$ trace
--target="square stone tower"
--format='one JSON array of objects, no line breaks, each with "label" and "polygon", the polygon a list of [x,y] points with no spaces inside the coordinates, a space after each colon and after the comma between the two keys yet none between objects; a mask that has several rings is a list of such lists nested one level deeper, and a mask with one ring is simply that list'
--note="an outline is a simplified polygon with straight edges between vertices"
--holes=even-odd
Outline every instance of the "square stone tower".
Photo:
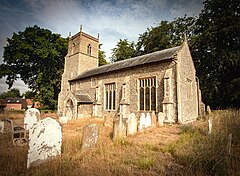
[{"label": "square stone tower", "polygon": [[80,31],[80,32],[69,38],[68,48],[68,52],[65,58],[64,72],[62,76],[61,87],[61,92],[59,93],[58,104],[58,111],[59,109],[60,113],[65,105],[64,101],[71,90],[70,89],[70,85],[68,81],[70,79],[90,69],[92,69],[98,67],[98,63],[99,43],[99,38],[100,37],[96,38],[87,34],[82,31],[82,25]]}]

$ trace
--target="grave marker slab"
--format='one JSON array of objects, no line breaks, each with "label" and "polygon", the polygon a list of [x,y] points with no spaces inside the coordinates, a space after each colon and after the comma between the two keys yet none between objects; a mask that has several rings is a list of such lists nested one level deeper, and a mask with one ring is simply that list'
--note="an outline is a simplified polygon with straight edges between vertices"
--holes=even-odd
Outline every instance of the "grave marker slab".
[{"label": "grave marker slab", "polygon": [[4,121],[0,121],[0,133],[4,133]]},{"label": "grave marker slab", "polygon": [[145,124],[146,118],[144,113],[142,113],[140,117],[139,130],[143,130],[145,128]]},{"label": "grave marker slab", "polygon": [[28,151],[27,168],[31,166],[39,165],[41,163],[58,155],[62,155],[61,154],[62,136],[61,127],[59,123],[54,119],[48,117],[33,125],[33,126],[29,131],[29,147]]},{"label": "grave marker slab", "polygon": [[82,142],[82,149],[88,149],[96,147],[97,142],[99,137],[99,132],[98,128],[96,124],[91,123],[86,126],[84,128],[83,126]]},{"label": "grave marker slab", "polygon": [[113,123],[113,139],[121,138],[126,137],[127,130],[126,127],[126,119],[123,118],[122,114],[118,114],[118,116],[114,118]]},{"label": "grave marker slab", "polygon": [[24,117],[24,127],[27,131],[28,130],[36,123],[40,120],[40,113],[38,109],[34,108],[29,108],[31,109],[27,109],[25,112]]},{"label": "grave marker slab", "polygon": [[127,135],[134,135],[137,131],[137,118],[134,113],[131,113],[128,118],[128,124]]},{"label": "grave marker slab", "polygon": [[157,124],[157,118],[155,112],[153,111],[151,115],[151,120],[152,122],[151,126],[154,128],[156,128]]},{"label": "grave marker slab", "polygon": [[164,124],[164,113],[163,112],[159,112],[158,115],[158,126],[163,126]]},{"label": "grave marker slab", "polygon": [[145,126],[146,128],[150,127],[152,122],[151,121],[151,117],[150,113],[146,113],[146,117]]}]

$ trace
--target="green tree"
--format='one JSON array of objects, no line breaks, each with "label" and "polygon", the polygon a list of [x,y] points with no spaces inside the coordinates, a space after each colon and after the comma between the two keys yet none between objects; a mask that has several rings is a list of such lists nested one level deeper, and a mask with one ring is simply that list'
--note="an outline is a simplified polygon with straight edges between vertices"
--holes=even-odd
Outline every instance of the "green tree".
[{"label": "green tree", "polygon": [[197,26],[196,31],[197,35],[192,44],[192,53],[195,60],[197,72],[199,76],[202,88],[204,102],[213,106],[214,107],[227,107],[229,106],[240,107],[240,91],[239,93],[240,85],[240,36],[240,5],[239,0],[206,0],[204,3],[204,8],[200,14],[196,24]]},{"label": "green tree", "polygon": [[37,94],[32,91],[27,91],[23,93],[23,97],[24,95],[26,99],[33,99],[35,96]]},{"label": "green tree", "polygon": [[108,64],[106,60],[105,59],[106,57],[105,52],[101,50],[101,45],[103,44],[100,44],[99,47],[99,58],[98,56],[99,62],[99,66],[102,66]]},{"label": "green tree", "polygon": [[[49,30],[41,28],[36,25],[32,27],[27,27],[24,32],[13,33],[13,37],[7,39],[8,44],[4,49],[4,63],[0,65],[0,77],[7,76],[6,82],[11,88],[15,80],[20,77],[24,82],[25,84],[36,93],[42,97],[37,96],[41,102],[46,106],[51,109],[55,109],[59,91],[60,93],[61,75],[63,71],[64,62],[64,58],[67,52],[67,46],[68,40],[62,37],[58,34],[54,34]],[[43,93],[47,90],[47,94]]]},{"label": "green tree", "polygon": [[136,47],[137,55],[140,55],[149,53],[180,45],[181,45],[184,39],[184,35],[186,35],[191,42],[191,39],[194,35],[196,18],[194,17],[188,17],[185,15],[184,17],[180,17],[171,22],[167,21],[161,21],[159,25],[155,27],[148,28],[147,31],[140,35],[137,42]]},{"label": "green tree", "polygon": [[0,98],[4,99],[7,98],[19,98],[20,97],[20,93],[19,89],[13,88],[9,90],[10,91],[4,92],[1,94],[0,93]]},{"label": "green tree", "polygon": [[111,62],[116,62],[122,60],[128,59],[134,56],[135,56],[135,51],[134,44],[132,41],[131,43],[126,39],[120,39],[117,44],[115,48],[112,49],[112,53]]}]

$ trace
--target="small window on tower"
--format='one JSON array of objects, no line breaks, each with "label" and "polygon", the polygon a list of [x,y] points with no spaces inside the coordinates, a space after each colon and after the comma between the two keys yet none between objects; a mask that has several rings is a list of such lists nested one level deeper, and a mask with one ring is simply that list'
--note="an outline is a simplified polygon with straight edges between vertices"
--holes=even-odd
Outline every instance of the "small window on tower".
[{"label": "small window on tower", "polygon": [[87,48],[87,54],[90,55],[91,55],[91,44],[89,44]]}]

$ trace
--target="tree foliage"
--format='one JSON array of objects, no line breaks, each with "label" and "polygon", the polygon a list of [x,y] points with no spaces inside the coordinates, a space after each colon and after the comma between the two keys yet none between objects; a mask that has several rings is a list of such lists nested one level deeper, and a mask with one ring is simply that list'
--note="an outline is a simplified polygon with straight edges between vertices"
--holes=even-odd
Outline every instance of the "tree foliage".
[{"label": "tree foliage", "polygon": [[165,21],[161,21],[159,25],[155,27],[148,28],[146,32],[145,32],[139,36],[138,41],[136,45],[136,51],[137,55],[140,55],[149,53],[180,45],[183,42],[185,34],[188,38],[191,38],[194,34],[194,32],[196,19],[197,18],[184,16],[185,17],[179,17],[175,19],[175,20],[171,22]]},{"label": "tree foliage", "polygon": [[[61,76],[63,70],[64,62],[64,58],[67,52],[67,44],[68,40],[62,37],[58,34],[54,34],[49,30],[41,28],[37,26],[27,27],[24,32],[13,33],[13,37],[7,39],[8,44],[4,49],[4,63],[0,65],[1,69],[0,73],[0,77],[7,76],[6,81],[10,89],[17,78],[21,78],[28,87],[38,94],[38,98],[40,101],[51,109],[54,109],[56,106],[59,90],[60,92]],[[51,102],[48,101],[51,99]]]},{"label": "tree foliage", "polygon": [[0,93],[0,98],[4,99],[7,98],[19,98],[20,96],[20,90],[15,88],[11,88],[13,89],[8,90],[10,91],[4,92],[1,94]]},{"label": "tree foliage", "polygon": [[105,58],[106,58],[105,52],[101,50],[101,45],[103,44],[100,44],[99,47],[99,58],[98,56],[99,62],[99,66],[102,66],[108,64]]},{"label": "tree foliage", "polygon": [[194,40],[192,46],[192,53],[195,60],[197,72],[200,79],[203,90],[203,97],[205,102],[215,107],[226,107],[230,106],[239,107],[240,97],[240,49],[239,51],[240,45],[240,4],[238,0],[231,0],[227,1],[223,0],[206,0],[204,3],[204,10],[201,12],[197,21],[197,26],[196,31],[197,35]]},{"label": "tree foliage", "polygon": [[112,49],[112,53],[111,62],[116,62],[122,60],[128,59],[134,56],[135,56],[135,49],[134,44],[132,41],[131,43],[126,39],[120,39],[117,44],[115,48]]}]

